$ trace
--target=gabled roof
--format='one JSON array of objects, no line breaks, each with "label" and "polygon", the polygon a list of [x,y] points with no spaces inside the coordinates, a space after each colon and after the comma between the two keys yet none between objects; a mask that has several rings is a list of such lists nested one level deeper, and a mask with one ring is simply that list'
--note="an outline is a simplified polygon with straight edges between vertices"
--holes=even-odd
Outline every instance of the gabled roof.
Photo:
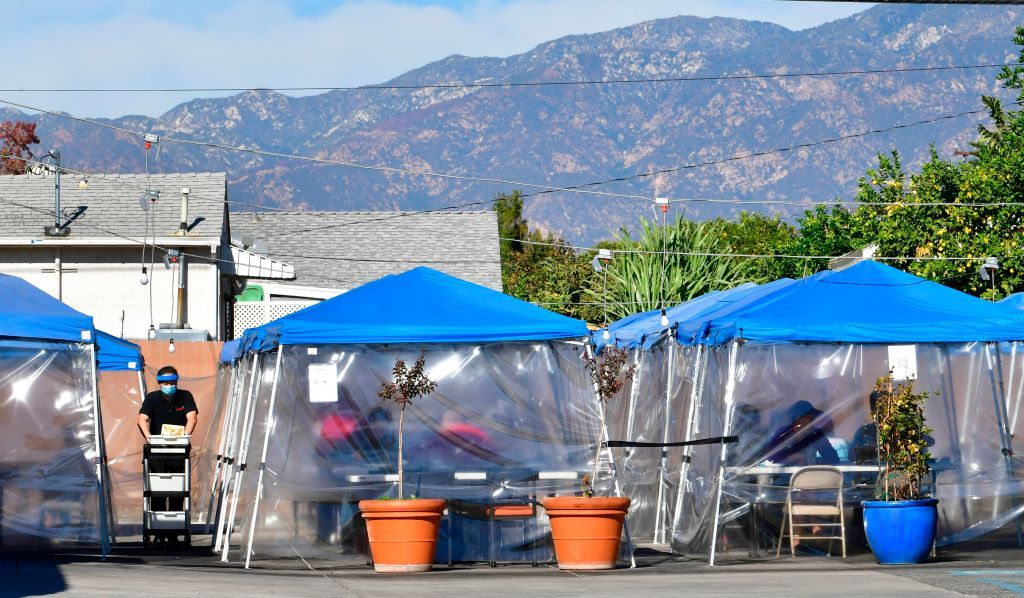
[{"label": "gabled roof", "polygon": [[419,266],[426,266],[495,290],[502,290],[501,269],[496,215],[490,211],[463,212],[282,212],[260,213],[232,212],[231,231],[234,240],[244,237],[264,243],[267,257],[295,266],[295,278],[292,284],[313,287],[350,289],[390,274],[397,274]]},{"label": "gabled roof", "polygon": [[[190,188],[188,224],[202,218],[190,231],[189,238],[221,240],[225,223],[226,173],[183,173],[178,174],[108,174],[87,176],[87,189],[78,188],[83,176],[63,173],[61,180],[61,210],[66,219],[84,208],[70,224],[71,232],[67,239],[106,239],[122,241],[118,235],[140,240],[146,233],[146,214],[139,201],[148,185],[160,191],[154,212],[156,237],[169,237],[179,228],[181,208],[181,188]],[[16,240],[45,239],[43,227],[53,225],[54,195],[54,175],[0,175],[0,241],[8,243]]]},{"label": "gabled roof", "polygon": [[561,315],[502,293],[423,267],[419,267],[402,274],[387,276],[244,333],[243,345],[248,349],[271,350],[276,344],[285,345],[438,343],[479,343],[513,341],[548,340],[586,337],[589,333],[585,322]]}]

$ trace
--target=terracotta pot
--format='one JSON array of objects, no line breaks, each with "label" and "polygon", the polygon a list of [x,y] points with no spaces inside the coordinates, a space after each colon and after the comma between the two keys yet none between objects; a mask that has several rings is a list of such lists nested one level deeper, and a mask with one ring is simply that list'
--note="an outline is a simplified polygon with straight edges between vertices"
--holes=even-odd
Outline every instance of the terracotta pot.
[{"label": "terracotta pot", "polygon": [[630,504],[629,497],[549,497],[542,502],[549,517],[558,565],[560,569],[581,570],[613,569],[616,564],[623,524]]},{"label": "terracotta pot", "polygon": [[435,547],[441,519],[447,502],[442,499],[407,499],[403,500],[362,500],[358,505],[366,522],[369,541],[375,570],[379,572],[419,572],[431,570],[435,554]]}]

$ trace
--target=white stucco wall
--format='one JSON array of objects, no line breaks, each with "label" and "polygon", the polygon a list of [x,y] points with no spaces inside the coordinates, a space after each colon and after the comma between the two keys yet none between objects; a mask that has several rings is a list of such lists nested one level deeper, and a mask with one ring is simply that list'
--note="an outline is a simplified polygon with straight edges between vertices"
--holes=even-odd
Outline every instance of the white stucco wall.
[{"label": "white stucco wall", "polygon": [[[120,337],[122,330],[122,311],[124,339],[145,339],[150,323],[150,294],[152,290],[153,322],[157,327],[164,322],[174,322],[172,311],[176,301],[176,278],[162,263],[162,252],[158,250],[155,265],[149,272],[150,282],[147,286],[140,285],[141,267],[141,248],[64,247],[60,249],[63,270],[77,270],[60,275],[61,299],[75,309],[92,316],[97,327]],[[218,334],[218,282],[220,275],[215,262],[200,263],[198,259],[190,258],[187,268],[187,321],[193,329],[206,329],[214,339]],[[56,247],[40,247],[22,248],[0,247],[0,273],[18,276],[58,298],[58,273],[41,271],[53,268],[57,251]],[[191,247],[184,250],[189,254],[210,255],[211,248]]]}]

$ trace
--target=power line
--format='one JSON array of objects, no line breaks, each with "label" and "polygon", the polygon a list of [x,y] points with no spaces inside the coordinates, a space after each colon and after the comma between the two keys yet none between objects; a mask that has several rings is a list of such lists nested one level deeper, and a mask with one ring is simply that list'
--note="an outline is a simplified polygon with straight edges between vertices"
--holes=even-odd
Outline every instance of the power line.
[{"label": "power line", "polygon": [[[762,258],[809,259],[831,259],[843,256],[787,254],[763,254],[743,253],[660,251],[619,249],[612,249],[612,254],[658,255],[704,257]],[[876,256],[872,258],[863,258],[878,261],[982,261],[989,257],[996,257],[1002,260],[1024,258],[1024,256],[989,256],[971,257],[949,256],[925,256],[921,257],[899,256]],[[591,252],[598,251],[594,248],[575,246],[564,243],[554,243],[498,237],[499,241],[514,241],[524,244],[542,246],[557,246],[578,251]],[[53,211],[35,207],[0,197],[0,202],[2,202],[49,216],[54,215]],[[101,231],[124,240],[140,244],[144,242],[98,226],[80,222],[79,225]],[[193,257],[208,261],[234,264],[234,261],[197,254],[181,253],[187,257]],[[167,248],[153,244],[156,249],[166,252]],[[405,260],[395,260],[399,263],[408,262]],[[358,281],[350,281],[354,284],[362,284]],[[334,259],[324,255],[324,259]],[[342,261],[348,258],[337,258]]]},{"label": "power line", "polygon": [[[182,144],[284,159],[417,176],[432,177],[472,182],[485,182],[541,190],[523,195],[529,197],[559,192],[568,192],[609,197],[652,201],[651,197],[641,195],[603,192],[585,189],[589,187],[626,181],[737,161],[779,153],[792,151],[913,127],[976,114],[987,113],[986,109],[978,109],[854,133],[821,140],[711,160],[664,169],[587,183],[561,187],[496,178],[421,171],[335,160],[221,144],[207,141],[200,141],[168,137],[161,138],[162,142]],[[110,129],[144,139],[145,134],[107,123],[44,109],[0,98],[0,103]],[[485,202],[473,202],[478,205]]]},{"label": "power line", "polygon": [[[940,116],[928,119],[844,135],[812,142],[807,142],[786,147],[747,153],[726,158],[695,163],[669,168],[583,184],[566,188],[562,190],[578,190],[586,187],[626,181],[672,173],[709,166],[716,165],[779,153],[795,151],[821,145],[835,143],[847,140],[927,124],[988,112],[985,108],[953,114]],[[542,195],[552,192],[547,190],[523,195],[525,197]],[[674,203],[685,200],[669,199]],[[1020,105],[1020,102],[1015,102],[1011,105]]]},{"label": "power line", "polygon": [[439,89],[457,89],[592,86],[631,84],[647,84],[796,78],[805,77],[852,76],[879,74],[914,73],[997,68],[1019,66],[1016,62],[917,67],[901,67],[855,70],[815,71],[800,71],[789,73],[764,73],[646,78],[634,78],[548,81],[466,82],[415,84],[389,84],[358,86],[284,86],[262,87],[190,87],[178,88],[166,87],[144,88],[0,88],[0,92],[53,93],[204,93],[278,91],[276,92],[384,91]]}]

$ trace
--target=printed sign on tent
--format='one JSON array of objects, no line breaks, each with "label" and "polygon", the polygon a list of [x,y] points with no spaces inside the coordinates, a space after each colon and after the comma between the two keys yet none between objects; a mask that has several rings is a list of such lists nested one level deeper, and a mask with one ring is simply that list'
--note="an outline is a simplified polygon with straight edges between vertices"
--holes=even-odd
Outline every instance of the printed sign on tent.
[{"label": "printed sign on tent", "polygon": [[309,398],[311,403],[335,403],[339,401],[337,381],[337,371],[336,364],[310,364],[308,368]]},{"label": "printed sign on tent", "polygon": [[893,345],[888,347],[888,361],[893,380],[902,380],[917,379],[916,345]]}]

